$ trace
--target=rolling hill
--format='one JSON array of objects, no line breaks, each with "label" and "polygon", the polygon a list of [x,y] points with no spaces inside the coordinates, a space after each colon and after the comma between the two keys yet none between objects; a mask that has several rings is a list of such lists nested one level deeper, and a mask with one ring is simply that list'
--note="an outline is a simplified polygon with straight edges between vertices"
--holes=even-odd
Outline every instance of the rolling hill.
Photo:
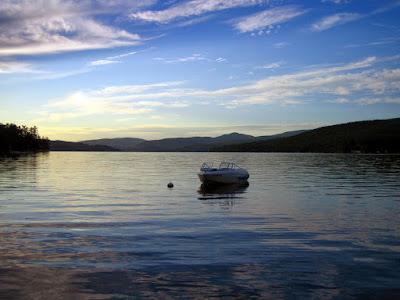
[{"label": "rolling hill", "polygon": [[102,145],[90,145],[78,142],[70,142],[57,140],[55,141],[50,141],[50,151],[119,151],[119,150],[108,146]]},{"label": "rolling hill", "polygon": [[147,140],[136,138],[118,138],[102,139],[82,141],[79,143],[81,143],[93,146],[98,145],[106,146],[123,151],[163,152],[193,152],[208,151],[212,148],[220,146],[271,139],[277,138],[283,136],[292,136],[304,132],[303,131],[292,131],[274,135],[255,137],[251,135],[242,134],[234,132],[215,137],[199,137],[177,138],[168,138],[157,140]]},{"label": "rolling hill", "polygon": [[230,145],[226,145],[212,148],[210,151],[221,152],[310,152],[333,153],[348,153],[352,152],[371,153],[400,153],[400,117],[393,119],[354,122],[343,124],[323,127],[301,133],[295,136],[278,138],[270,140],[259,141]]},{"label": "rolling hill", "polygon": [[157,140],[146,140],[138,138],[109,138],[92,140],[88,140],[77,142],[58,141],[58,140],[50,142],[50,150],[53,151],[132,151],[155,152],[206,152],[213,148],[228,145],[232,145],[250,142],[268,140],[279,138],[283,136],[292,136],[305,131],[290,131],[275,135],[255,137],[251,135],[241,134],[236,132],[215,137],[200,137],[178,138],[168,138]]},{"label": "rolling hill", "polygon": [[137,145],[145,141],[144,139],[127,137],[125,138],[109,138],[90,140],[80,141],[80,143],[83,143],[89,145],[102,145],[110,147],[124,151],[130,150],[131,149]]},{"label": "rolling hill", "polygon": [[131,148],[131,151],[146,151],[150,152],[165,151],[182,151],[186,152],[203,151],[207,151],[211,148],[220,145],[239,143],[251,141],[255,140],[254,136],[236,133],[232,133],[213,138],[211,137],[200,137],[178,138],[169,138],[157,140],[152,140],[143,142]]}]

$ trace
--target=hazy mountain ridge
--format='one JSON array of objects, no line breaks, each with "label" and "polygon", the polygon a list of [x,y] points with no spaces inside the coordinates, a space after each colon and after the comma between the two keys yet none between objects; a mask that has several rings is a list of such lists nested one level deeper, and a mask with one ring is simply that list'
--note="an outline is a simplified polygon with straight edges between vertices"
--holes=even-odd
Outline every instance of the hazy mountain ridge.
[{"label": "hazy mountain ridge", "polygon": [[110,147],[121,150],[128,150],[134,146],[147,140],[139,138],[124,137],[126,138],[108,138],[89,140],[80,141],[80,143],[83,143],[89,145],[102,145]]},{"label": "hazy mountain ridge", "polygon": [[209,137],[167,138],[156,140],[147,140],[136,138],[115,138],[81,141],[80,143],[91,145],[102,145],[111,147],[123,151],[144,151],[148,152],[189,151],[207,151],[212,147],[228,144],[240,143],[254,140],[257,139],[253,136],[234,132],[235,133],[226,134],[216,137]]},{"label": "hazy mountain ridge", "polygon": [[146,140],[135,138],[124,138],[89,140],[76,143],[59,141],[52,141],[50,149],[54,151],[132,151],[155,152],[196,152],[205,151],[228,152],[307,152],[346,153],[351,152],[374,153],[400,153],[400,117],[395,119],[354,122],[322,127],[312,130],[302,130],[290,131],[274,135],[256,137],[251,135],[241,134],[236,132],[215,137],[168,138],[157,140]]},{"label": "hazy mountain ridge", "polygon": [[167,138],[156,140],[146,140],[138,138],[109,138],[92,140],[88,140],[77,142],[55,141],[51,142],[50,150],[55,151],[132,151],[155,152],[196,152],[209,151],[213,148],[226,145],[232,145],[261,140],[278,138],[282,136],[294,135],[304,131],[291,131],[279,134],[267,136],[262,136],[256,137],[251,135],[243,134],[235,132],[215,137],[209,137]]},{"label": "hazy mountain ridge", "polygon": [[221,152],[310,152],[333,153],[348,153],[352,152],[371,153],[400,153],[400,117],[394,119],[366,121],[361,121],[322,127],[301,133],[295,136],[278,138],[276,139],[231,145],[227,145],[210,149],[210,151]]},{"label": "hazy mountain ridge", "polygon": [[78,142],[72,142],[56,140],[54,141],[50,141],[50,151],[119,151],[119,150],[109,146],[103,145],[89,145],[84,143]]},{"label": "hazy mountain ridge", "polygon": [[243,134],[235,132],[215,137],[195,137],[167,138],[156,140],[147,140],[136,138],[114,138],[93,140],[81,141],[80,143],[92,145],[105,145],[123,151],[133,151],[156,152],[173,152],[177,151],[188,152],[193,152],[208,151],[212,148],[220,146],[242,143],[260,140],[277,138],[283,135],[294,135],[304,131],[291,131],[275,135],[255,137],[251,135]]},{"label": "hazy mountain ridge", "polygon": [[294,131],[288,131],[278,134],[273,135],[261,136],[256,137],[256,140],[260,141],[265,140],[269,140],[279,138],[289,137],[297,135],[305,132],[310,130],[296,130]]}]

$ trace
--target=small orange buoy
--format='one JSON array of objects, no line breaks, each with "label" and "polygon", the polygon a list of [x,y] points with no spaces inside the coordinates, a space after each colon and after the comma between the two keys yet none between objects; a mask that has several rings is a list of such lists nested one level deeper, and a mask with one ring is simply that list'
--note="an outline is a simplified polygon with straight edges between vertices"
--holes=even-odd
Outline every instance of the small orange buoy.
[{"label": "small orange buoy", "polygon": [[174,186],[172,182],[169,182],[167,185],[168,188],[173,188]]}]

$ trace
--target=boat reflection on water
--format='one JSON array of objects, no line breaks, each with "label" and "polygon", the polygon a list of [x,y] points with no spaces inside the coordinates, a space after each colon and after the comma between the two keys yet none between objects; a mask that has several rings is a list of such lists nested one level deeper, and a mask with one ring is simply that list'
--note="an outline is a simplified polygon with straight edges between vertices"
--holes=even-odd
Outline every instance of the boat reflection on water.
[{"label": "boat reflection on water", "polygon": [[201,195],[197,198],[203,201],[208,204],[213,205],[217,204],[226,209],[232,208],[236,204],[235,200],[244,198],[243,195],[246,191],[250,183],[246,182],[239,184],[226,184],[220,185],[206,184],[202,183],[197,192]]}]

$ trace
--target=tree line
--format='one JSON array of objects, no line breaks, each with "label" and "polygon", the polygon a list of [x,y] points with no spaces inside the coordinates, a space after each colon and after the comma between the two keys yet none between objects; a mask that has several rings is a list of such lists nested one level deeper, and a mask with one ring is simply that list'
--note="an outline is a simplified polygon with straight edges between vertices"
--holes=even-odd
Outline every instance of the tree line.
[{"label": "tree line", "polygon": [[49,151],[49,139],[46,137],[41,137],[36,126],[31,127],[23,126],[25,125],[20,126],[10,123],[4,124],[0,123],[0,154],[9,154],[15,152],[25,152],[27,151],[31,152],[44,151]]},{"label": "tree line", "polygon": [[308,131],[291,137],[281,138],[270,140],[222,146],[211,149],[211,151],[220,152],[297,152],[342,153],[400,153],[400,118],[393,119],[365,121],[354,122],[323,127]]}]

